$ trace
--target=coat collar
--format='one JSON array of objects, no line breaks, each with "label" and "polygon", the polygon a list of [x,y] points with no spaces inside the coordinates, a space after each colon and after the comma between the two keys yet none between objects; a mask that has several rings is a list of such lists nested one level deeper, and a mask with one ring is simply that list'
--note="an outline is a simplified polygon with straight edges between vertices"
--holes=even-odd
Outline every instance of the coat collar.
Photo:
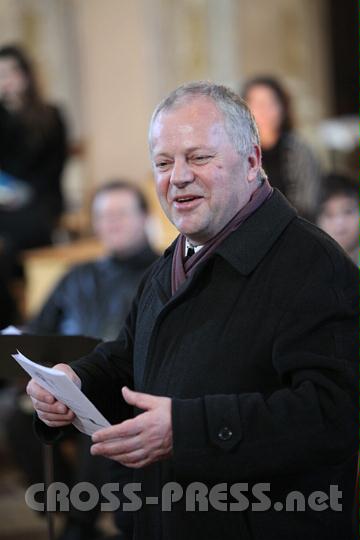
[{"label": "coat collar", "polygon": [[[253,271],[281,234],[288,225],[297,215],[296,211],[282,194],[275,188],[272,196],[252,215],[235,231],[229,235],[215,251],[214,254],[218,254],[231,264],[238,272],[244,275],[248,275]],[[164,251],[164,256],[166,257],[174,252],[176,240]]]},{"label": "coat collar", "polygon": [[252,215],[214,251],[221,256],[243,275],[248,275],[253,271],[263,258],[288,225],[297,215],[296,210],[291,206],[287,200],[278,190],[274,189],[273,195]]}]

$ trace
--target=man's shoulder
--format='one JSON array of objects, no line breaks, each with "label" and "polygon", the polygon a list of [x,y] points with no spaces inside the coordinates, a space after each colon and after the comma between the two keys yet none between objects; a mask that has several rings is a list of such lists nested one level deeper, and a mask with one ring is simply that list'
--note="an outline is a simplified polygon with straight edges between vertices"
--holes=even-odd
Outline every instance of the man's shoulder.
[{"label": "man's shoulder", "polygon": [[317,226],[309,221],[299,216],[297,216],[290,224],[287,231],[289,239],[301,242],[300,246],[303,250],[304,247],[311,251],[313,249],[318,250],[320,254],[330,258],[336,258],[343,253],[341,247],[326,233]]},{"label": "man's shoulder", "polygon": [[300,217],[295,217],[284,232],[283,251],[288,253],[289,257],[296,260],[299,267],[307,266],[311,265],[314,272],[318,267],[319,271],[322,268],[331,274],[340,276],[340,273],[345,271],[350,273],[350,275],[357,275],[357,268],[341,247],[326,233],[312,223]]},{"label": "man's shoulder", "polygon": [[[62,281],[67,283],[82,282],[89,279],[100,280],[102,283],[107,277],[110,278],[116,276],[116,275],[125,277],[123,266],[110,257],[105,256],[103,257],[91,260],[74,265],[65,275]],[[135,279],[139,279],[139,275],[145,277],[152,274],[158,267],[158,263],[160,263],[162,258],[158,256],[154,251],[148,251],[136,266],[131,267],[131,271],[127,269],[127,273]]]},{"label": "man's shoulder", "polygon": [[90,260],[80,263],[73,265],[63,276],[59,281],[59,285],[63,285],[77,281],[81,280],[87,276],[98,274],[102,269],[102,259],[93,259],[95,260]]}]

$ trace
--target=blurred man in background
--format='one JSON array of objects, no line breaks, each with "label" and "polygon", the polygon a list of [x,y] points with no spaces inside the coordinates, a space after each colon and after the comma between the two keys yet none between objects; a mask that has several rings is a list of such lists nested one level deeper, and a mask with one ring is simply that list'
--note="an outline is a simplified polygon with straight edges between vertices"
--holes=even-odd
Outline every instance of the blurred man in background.
[{"label": "blurred man in background", "polygon": [[148,206],[144,195],[132,184],[122,181],[113,181],[100,187],[93,198],[92,217],[94,230],[105,250],[105,257],[76,266],[60,281],[36,317],[30,321],[28,328],[32,333],[45,334],[78,334],[101,338],[106,341],[116,338],[128,312],[139,281],[145,269],[156,259],[156,255],[149,246],[146,234],[146,223],[148,215]]}]

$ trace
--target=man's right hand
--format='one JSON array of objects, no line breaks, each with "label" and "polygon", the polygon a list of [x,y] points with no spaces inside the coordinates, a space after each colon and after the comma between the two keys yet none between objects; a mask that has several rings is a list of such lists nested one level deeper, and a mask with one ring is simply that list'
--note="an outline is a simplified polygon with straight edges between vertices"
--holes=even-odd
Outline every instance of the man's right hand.
[{"label": "man's right hand", "polygon": [[[32,401],[35,410],[39,418],[49,427],[62,427],[71,424],[75,418],[75,414],[64,404],[58,401],[53,395],[43,388],[33,379],[31,379],[28,384],[26,390]],[[52,367],[63,372],[80,388],[81,386],[81,380],[73,370],[66,364],[58,364]]]}]

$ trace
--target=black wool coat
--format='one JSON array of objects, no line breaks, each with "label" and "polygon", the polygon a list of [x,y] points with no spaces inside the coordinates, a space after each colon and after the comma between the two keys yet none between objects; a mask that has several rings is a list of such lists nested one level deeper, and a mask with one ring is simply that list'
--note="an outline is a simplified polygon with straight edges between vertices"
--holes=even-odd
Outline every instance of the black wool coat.
[{"label": "black wool coat", "polygon": [[[357,269],[336,243],[314,226],[300,218],[279,192],[275,191],[272,197],[218,247],[213,255],[199,267],[175,295],[171,297],[171,266],[174,244],[153,265],[142,282],[126,325],[116,341],[101,345],[90,355],[72,364],[82,380],[84,390],[111,422],[118,423],[130,414],[121,397],[120,387],[125,384],[142,392],[171,397],[174,445],[172,458],[135,471],[133,481],[141,483],[142,508],[135,513],[135,540],[305,540],[350,540],[356,464],[356,295]],[[162,487],[168,482],[177,482],[189,496],[173,504],[171,511],[162,511],[161,504],[144,504],[147,496],[162,496]],[[199,511],[198,503],[191,505],[194,482],[202,482],[201,493],[225,491],[220,500],[226,503],[243,503],[232,507],[213,505],[207,495],[208,511]],[[272,508],[277,501],[285,504],[287,495],[295,490],[304,496],[305,506],[289,506],[287,511]],[[322,504],[323,510],[309,508],[309,494],[321,490],[325,495],[313,495]],[[343,493],[325,510],[331,486],[335,486]],[[249,498],[247,506],[237,490]],[[272,501],[265,503],[259,490]]]}]

